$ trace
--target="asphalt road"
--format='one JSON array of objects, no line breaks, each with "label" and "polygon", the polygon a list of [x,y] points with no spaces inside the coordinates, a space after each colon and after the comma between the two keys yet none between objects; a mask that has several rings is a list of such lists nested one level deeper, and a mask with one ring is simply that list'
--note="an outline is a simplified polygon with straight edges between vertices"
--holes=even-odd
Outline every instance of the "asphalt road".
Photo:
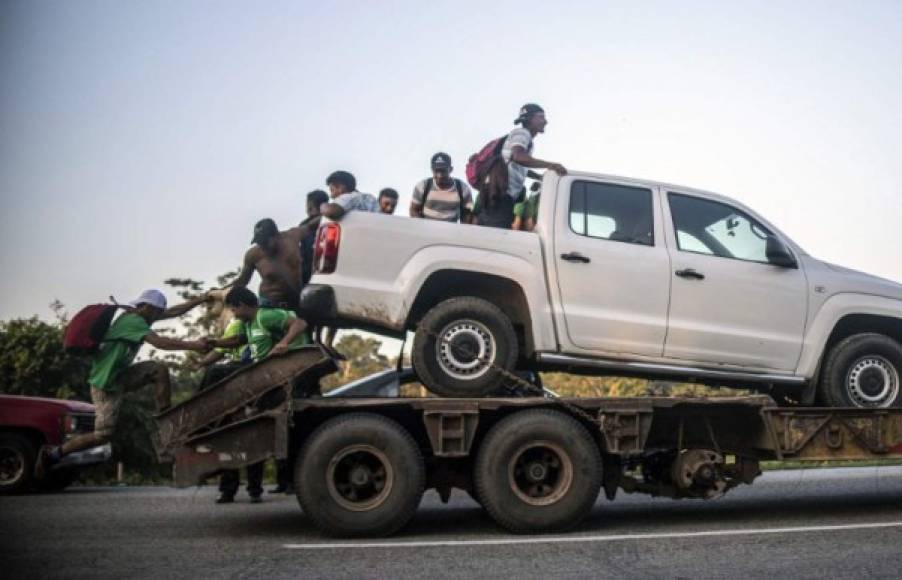
[{"label": "asphalt road", "polygon": [[613,503],[601,498],[587,522],[571,533],[549,536],[514,536],[501,531],[470,498],[457,492],[446,506],[430,491],[410,527],[390,539],[338,541],[322,536],[303,515],[294,497],[268,495],[264,504],[250,505],[243,491],[234,505],[215,506],[213,487],[179,490],[164,488],[73,488],[60,494],[0,497],[0,576],[5,578],[208,577],[318,578],[497,577],[789,577],[902,577],[902,466],[768,472],[754,484],[714,501],[674,500],[620,495]]}]

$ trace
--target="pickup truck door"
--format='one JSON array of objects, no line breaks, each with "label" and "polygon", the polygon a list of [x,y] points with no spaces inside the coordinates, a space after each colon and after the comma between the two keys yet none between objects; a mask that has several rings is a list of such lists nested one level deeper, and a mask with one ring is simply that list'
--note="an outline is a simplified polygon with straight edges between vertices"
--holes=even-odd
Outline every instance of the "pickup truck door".
[{"label": "pickup truck door", "polygon": [[800,355],[806,319],[807,303],[807,281],[800,265],[794,268],[771,265],[766,256],[767,237],[775,235],[747,212],[724,202],[699,195],[667,191],[664,209],[668,224],[667,233],[672,265],[672,282],[665,357],[714,364],[723,364],[790,371],[795,369]]},{"label": "pickup truck door", "polygon": [[553,254],[546,259],[553,260],[565,330],[560,337],[563,351],[590,355],[631,354],[661,357],[665,338],[670,279],[669,257],[663,238],[661,223],[660,198],[654,188],[626,181],[595,181],[589,178],[566,178],[560,180],[555,209]]}]

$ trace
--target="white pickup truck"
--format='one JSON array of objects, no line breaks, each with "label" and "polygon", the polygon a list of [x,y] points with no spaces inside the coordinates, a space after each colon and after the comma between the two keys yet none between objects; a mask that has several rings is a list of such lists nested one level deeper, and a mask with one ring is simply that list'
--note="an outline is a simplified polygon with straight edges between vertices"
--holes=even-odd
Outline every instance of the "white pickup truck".
[{"label": "white pickup truck", "polygon": [[398,337],[415,330],[411,361],[418,376],[431,391],[444,396],[485,396],[498,387],[503,369],[564,370],[585,374],[631,376],[757,389],[808,404],[874,408],[901,407],[902,333],[902,285],[819,261],[753,211],[731,199],[708,192],[655,182],[587,173],[570,173],[562,178],[550,172],[545,176],[535,232],[524,232],[354,212],[339,222],[325,222],[317,235],[315,275],[300,297],[305,315],[319,322],[367,329]]}]

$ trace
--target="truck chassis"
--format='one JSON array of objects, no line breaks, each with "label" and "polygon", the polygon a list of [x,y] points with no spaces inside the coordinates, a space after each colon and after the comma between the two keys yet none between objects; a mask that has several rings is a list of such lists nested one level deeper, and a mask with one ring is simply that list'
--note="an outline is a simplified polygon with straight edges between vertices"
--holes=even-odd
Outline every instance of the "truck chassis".
[{"label": "truck chassis", "polygon": [[306,515],[328,534],[343,536],[375,536],[393,534],[412,518],[426,489],[435,488],[445,502],[455,487],[468,491],[504,529],[521,533],[559,531],[574,526],[587,515],[602,489],[610,500],[619,490],[678,498],[715,498],[741,484],[751,484],[760,473],[761,460],[837,461],[902,458],[902,409],[779,407],[767,396],[700,398],[653,397],[631,398],[576,398],[508,397],[461,399],[441,398],[345,398],[291,397],[336,368],[328,353],[312,346],[249,367],[157,417],[159,430],[155,441],[160,458],[174,462],[175,486],[198,485],[211,476],[270,458],[293,460],[298,499]]}]

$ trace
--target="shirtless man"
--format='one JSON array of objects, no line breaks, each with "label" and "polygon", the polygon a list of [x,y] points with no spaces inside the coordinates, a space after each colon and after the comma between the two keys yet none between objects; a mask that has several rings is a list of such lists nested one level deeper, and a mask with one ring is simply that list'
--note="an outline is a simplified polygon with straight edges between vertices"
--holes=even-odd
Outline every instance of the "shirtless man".
[{"label": "shirtless man", "polygon": [[305,230],[297,227],[280,232],[275,222],[268,217],[259,221],[254,227],[253,246],[246,252],[242,269],[233,284],[234,287],[246,287],[255,271],[261,276],[259,291],[261,306],[282,308],[293,311],[297,309],[302,282],[301,267],[300,243]]}]

